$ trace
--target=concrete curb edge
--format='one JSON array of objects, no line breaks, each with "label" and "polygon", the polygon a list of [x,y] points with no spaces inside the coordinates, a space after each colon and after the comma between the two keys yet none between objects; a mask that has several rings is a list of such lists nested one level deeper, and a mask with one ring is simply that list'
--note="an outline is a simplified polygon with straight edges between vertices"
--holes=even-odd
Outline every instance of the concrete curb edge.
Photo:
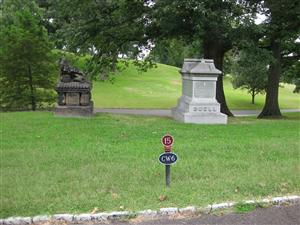
[{"label": "concrete curb edge", "polygon": [[[151,210],[151,209],[140,211],[135,212],[123,211],[117,211],[108,213],[82,214],[64,214],[44,215],[40,215],[32,217],[11,217],[4,219],[0,219],[0,225],[18,225],[39,224],[49,222],[53,222],[57,221],[64,222],[101,222],[113,220],[127,219],[138,216],[149,217],[153,217],[166,216],[178,214],[186,214],[191,215],[199,213],[209,213],[216,210],[230,208],[236,205],[238,202],[227,202],[223,203],[213,204],[204,207],[189,206],[184,208],[178,208],[174,207],[170,208],[162,208],[158,210]],[[258,200],[248,200],[239,202],[240,203],[251,204],[278,204],[288,202],[295,202],[300,200],[300,196],[294,195],[290,195],[292,196],[287,196],[270,198],[266,198]]]}]

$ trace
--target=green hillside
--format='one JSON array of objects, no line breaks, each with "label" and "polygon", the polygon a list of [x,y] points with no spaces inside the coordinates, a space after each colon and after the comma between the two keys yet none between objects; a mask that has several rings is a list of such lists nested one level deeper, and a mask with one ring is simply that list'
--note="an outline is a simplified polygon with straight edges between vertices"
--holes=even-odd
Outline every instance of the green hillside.
[{"label": "green hillside", "polygon": [[[161,64],[158,64],[158,67],[152,69],[145,73],[140,73],[132,66],[116,75],[114,84],[108,81],[102,82],[94,82],[93,91],[93,100],[95,104],[95,107],[108,108],[170,108],[176,105],[177,100],[181,93],[181,77],[179,73],[179,68]],[[262,109],[265,97],[264,95],[258,95],[256,98],[256,105],[251,104],[251,97],[246,90],[233,89],[230,80],[227,76],[224,81],[225,93],[230,109]],[[299,94],[293,94],[293,85],[283,84],[280,88],[280,106],[282,109],[295,108],[300,108],[300,101]]]}]

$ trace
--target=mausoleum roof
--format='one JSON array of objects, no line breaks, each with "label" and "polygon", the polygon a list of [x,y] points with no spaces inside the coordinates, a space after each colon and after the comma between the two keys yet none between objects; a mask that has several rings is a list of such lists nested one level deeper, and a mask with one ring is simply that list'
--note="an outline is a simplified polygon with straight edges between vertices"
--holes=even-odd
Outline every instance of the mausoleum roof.
[{"label": "mausoleum roof", "polygon": [[215,67],[214,62],[212,59],[184,59],[184,63],[181,70],[180,71],[181,73],[190,74],[200,74],[198,75],[204,74],[208,75],[217,74],[221,74],[222,72]]},{"label": "mausoleum roof", "polygon": [[91,90],[91,83],[87,82],[60,82],[56,85],[56,89],[57,91],[61,91],[65,90],[67,91],[71,90],[73,91],[78,90],[78,91],[87,90],[85,91]]}]

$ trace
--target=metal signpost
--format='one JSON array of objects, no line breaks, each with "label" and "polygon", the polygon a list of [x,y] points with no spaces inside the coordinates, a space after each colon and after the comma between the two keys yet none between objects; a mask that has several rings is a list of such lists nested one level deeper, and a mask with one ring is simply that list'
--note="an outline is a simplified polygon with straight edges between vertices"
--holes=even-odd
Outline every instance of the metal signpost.
[{"label": "metal signpost", "polygon": [[177,160],[178,158],[176,154],[171,152],[172,151],[172,147],[174,140],[174,138],[170,135],[168,134],[163,136],[161,141],[164,147],[164,150],[165,152],[159,156],[159,162],[165,165],[166,177],[166,186],[168,187],[170,186],[170,182],[171,164],[174,164]]}]

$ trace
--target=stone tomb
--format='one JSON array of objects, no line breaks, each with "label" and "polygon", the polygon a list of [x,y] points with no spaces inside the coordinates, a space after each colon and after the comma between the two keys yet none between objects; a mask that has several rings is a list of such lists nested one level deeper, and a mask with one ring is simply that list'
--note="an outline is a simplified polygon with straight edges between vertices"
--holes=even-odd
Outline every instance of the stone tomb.
[{"label": "stone tomb", "polygon": [[175,120],[181,121],[185,123],[206,124],[227,124],[227,115],[220,113],[220,105],[216,99],[216,82],[218,77],[222,72],[215,68],[213,60],[207,59],[185,59],[182,68],[180,72],[182,76],[182,96],[179,98],[177,107],[172,110],[172,115]]},{"label": "stone tomb", "polygon": [[58,94],[57,105],[55,110],[55,114],[61,116],[91,116],[93,113],[93,103],[91,100],[91,90],[92,86],[90,82],[86,78],[85,74],[84,74],[77,69],[70,66],[68,62],[63,59],[60,65],[61,69],[60,79],[56,86],[56,90]]}]

